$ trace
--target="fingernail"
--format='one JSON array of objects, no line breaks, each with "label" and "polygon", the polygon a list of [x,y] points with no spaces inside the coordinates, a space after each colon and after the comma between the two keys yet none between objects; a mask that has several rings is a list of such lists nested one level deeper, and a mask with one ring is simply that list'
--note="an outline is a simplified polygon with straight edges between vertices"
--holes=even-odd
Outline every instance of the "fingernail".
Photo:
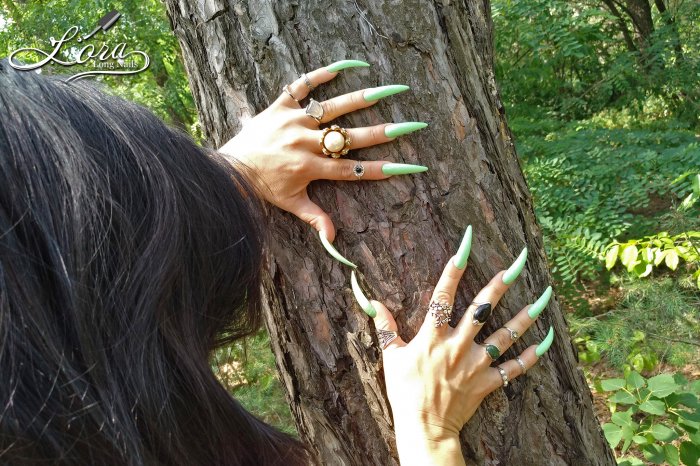
[{"label": "fingernail", "polygon": [[396,94],[406,91],[410,89],[410,87],[405,85],[387,85],[378,87],[366,89],[363,95],[365,101],[374,101]]},{"label": "fingernail", "polygon": [[382,166],[382,173],[385,175],[402,175],[418,173],[427,171],[428,167],[420,165],[407,164],[399,163],[387,163]]},{"label": "fingernail", "polygon": [[551,297],[552,293],[552,287],[548,286],[541,296],[532,304],[528,310],[528,315],[531,319],[535,319],[544,309],[548,303]]},{"label": "fingernail", "polygon": [[323,245],[329,254],[337,260],[342,263],[355,268],[358,266],[348,260],[339,253],[327,239],[324,232],[320,232],[319,236]]},{"label": "fingernail", "polygon": [[357,281],[356,275],[353,269],[351,272],[351,284],[352,290],[356,300],[364,312],[369,316],[373,318],[376,317],[377,312],[368,299],[364,294]]},{"label": "fingernail", "polygon": [[519,275],[523,269],[527,258],[527,246],[522,251],[518,257],[511,266],[507,269],[502,278],[503,283],[508,285],[512,283]]},{"label": "fingernail", "polygon": [[403,122],[401,123],[396,123],[387,125],[384,130],[386,137],[393,138],[407,134],[424,128],[428,126],[427,123],[421,122]]},{"label": "fingernail", "polygon": [[543,341],[537,346],[535,351],[537,356],[540,357],[549,349],[553,341],[554,337],[554,331],[552,326],[550,326],[549,331],[547,335]]},{"label": "fingernail", "polygon": [[342,60],[331,64],[326,67],[326,70],[330,72],[337,72],[348,68],[359,67],[369,67],[370,64],[360,60]]},{"label": "fingernail", "polygon": [[472,228],[470,224],[466,230],[459,248],[457,252],[453,261],[455,267],[461,270],[465,268],[470,254],[472,238]]}]

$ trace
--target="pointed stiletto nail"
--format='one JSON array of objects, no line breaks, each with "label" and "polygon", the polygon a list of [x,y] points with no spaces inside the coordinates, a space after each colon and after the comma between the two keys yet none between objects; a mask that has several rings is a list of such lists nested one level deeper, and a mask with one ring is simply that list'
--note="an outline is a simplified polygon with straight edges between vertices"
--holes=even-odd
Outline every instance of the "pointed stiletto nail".
[{"label": "pointed stiletto nail", "polygon": [[541,357],[550,347],[553,341],[554,337],[554,331],[552,326],[550,326],[548,333],[544,340],[537,346],[535,352],[537,357]]},{"label": "pointed stiletto nail", "polygon": [[428,167],[420,165],[407,164],[399,163],[387,163],[382,166],[382,173],[385,175],[400,175],[413,174],[427,171]]},{"label": "pointed stiletto nail", "polygon": [[368,102],[370,101],[374,101],[409,90],[411,87],[404,85],[387,85],[378,87],[366,89],[363,95],[364,100]]},{"label": "pointed stiletto nail", "polygon": [[337,72],[348,68],[359,67],[369,67],[370,64],[360,60],[342,60],[331,64],[326,67],[326,70],[330,72]]},{"label": "pointed stiletto nail", "polygon": [[407,134],[424,128],[428,126],[428,124],[423,122],[404,122],[400,123],[396,123],[387,125],[384,130],[385,136],[389,138],[393,138]]},{"label": "pointed stiletto nail", "polygon": [[320,232],[319,236],[322,243],[324,247],[330,255],[340,262],[354,268],[358,267],[353,263],[348,260],[339,253],[327,239],[324,233]]},{"label": "pointed stiletto nail", "polygon": [[377,312],[363,292],[359,285],[357,281],[356,275],[354,269],[351,272],[351,284],[352,290],[356,300],[365,313],[372,318],[376,317]]},{"label": "pointed stiletto nail", "polygon": [[528,310],[528,316],[534,320],[544,309],[547,305],[551,297],[552,293],[552,287],[548,286],[541,296],[532,304]]},{"label": "pointed stiletto nail", "polygon": [[459,248],[457,252],[453,261],[455,267],[461,270],[465,268],[470,254],[472,238],[472,227],[473,226],[469,225],[466,230]]},{"label": "pointed stiletto nail", "polygon": [[519,275],[523,269],[525,265],[527,257],[527,246],[522,251],[518,257],[511,266],[507,269],[502,278],[503,283],[508,285],[512,283]]}]

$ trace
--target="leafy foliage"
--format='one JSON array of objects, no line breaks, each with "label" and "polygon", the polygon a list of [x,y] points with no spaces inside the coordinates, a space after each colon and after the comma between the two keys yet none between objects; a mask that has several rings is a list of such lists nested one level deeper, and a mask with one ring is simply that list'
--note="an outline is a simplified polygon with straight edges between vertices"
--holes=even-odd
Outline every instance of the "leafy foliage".
[{"label": "leafy foliage", "polygon": [[[623,455],[635,444],[648,462],[655,464],[668,464],[676,466],[680,464],[696,466],[700,455],[700,381],[690,382],[681,374],[662,374],[646,379],[638,372],[632,371],[623,379],[608,379],[596,382],[596,388],[600,391],[612,392],[608,399],[610,409],[612,413],[611,422],[603,424],[603,431],[612,448],[617,449],[619,445]],[[618,464],[630,465],[643,464],[638,458],[618,458]]]}]

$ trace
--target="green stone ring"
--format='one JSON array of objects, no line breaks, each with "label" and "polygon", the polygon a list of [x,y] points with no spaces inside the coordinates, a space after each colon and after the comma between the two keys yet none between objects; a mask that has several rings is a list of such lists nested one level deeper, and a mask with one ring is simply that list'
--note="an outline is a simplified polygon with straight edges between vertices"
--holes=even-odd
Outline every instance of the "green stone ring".
[{"label": "green stone ring", "polygon": [[501,352],[499,348],[495,345],[491,344],[488,344],[484,347],[487,354],[488,354],[491,359],[495,361],[501,354]]}]

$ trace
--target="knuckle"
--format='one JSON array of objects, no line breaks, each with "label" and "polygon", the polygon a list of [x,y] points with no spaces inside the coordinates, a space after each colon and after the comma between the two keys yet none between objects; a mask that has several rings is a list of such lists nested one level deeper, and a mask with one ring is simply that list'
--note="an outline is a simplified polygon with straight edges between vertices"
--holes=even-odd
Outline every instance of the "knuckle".
[{"label": "knuckle", "polygon": [[329,100],[323,103],[324,115],[324,119],[326,119],[330,117],[332,117],[336,114],[337,106],[336,102],[333,100]]},{"label": "knuckle", "polygon": [[446,290],[440,289],[438,289],[434,291],[433,297],[433,301],[451,303],[452,301],[452,297]]},{"label": "knuckle", "polygon": [[362,92],[363,91],[358,91],[360,92],[355,92],[351,93],[349,97],[349,102],[353,109],[354,108],[361,106],[363,99],[361,98]]},{"label": "knuckle", "polygon": [[337,174],[339,179],[351,179],[355,178],[353,172],[353,165],[351,161],[345,159],[337,163]]},{"label": "knuckle", "polygon": [[376,126],[373,126],[370,130],[370,137],[372,141],[376,141],[380,140],[381,136],[383,136],[383,132],[380,132],[380,128]]}]

